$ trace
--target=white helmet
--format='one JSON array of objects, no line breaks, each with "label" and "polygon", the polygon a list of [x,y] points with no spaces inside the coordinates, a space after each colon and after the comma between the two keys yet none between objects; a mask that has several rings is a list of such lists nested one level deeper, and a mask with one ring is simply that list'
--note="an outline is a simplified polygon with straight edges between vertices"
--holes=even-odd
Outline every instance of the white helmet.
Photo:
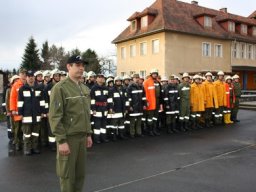
[{"label": "white helmet", "polygon": [[10,82],[12,84],[14,83],[12,82],[16,79],[19,79],[21,77],[17,75],[15,75],[11,77]]},{"label": "white helmet", "polygon": [[127,80],[126,79],[130,80],[132,78],[128,75],[124,75],[123,80]]},{"label": "white helmet", "polygon": [[232,80],[232,77],[231,76],[227,76],[225,79],[225,81],[230,80]]},{"label": "white helmet", "polygon": [[116,76],[114,79],[114,81],[122,81],[122,78],[120,76]]},{"label": "white helmet", "polygon": [[53,78],[53,75],[58,74],[62,75],[61,74],[61,71],[57,69],[53,69],[51,72],[51,74],[50,78]]},{"label": "white helmet", "polygon": [[190,78],[189,74],[187,72],[183,73],[182,78],[182,79],[186,77]]},{"label": "white helmet", "polygon": [[61,75],[65,75],[68,74],[64,71],[60,71]]},{"label": "white helmet", "polygon": [[109,74],[108,73],[107,78],[114,78],[114,75],[113,74]]},{"label": "white helmet", "polygon": [[196,79],[201,79],[201,76],[197,74],[193,76],[194,81]]},{"label": "white helmet", "polygon": [[158,70],[154,68],[155,69],[151,69],[150,74],[157,73],[158,75]]},{"label": "white helmet", "polygon": [[45,70],[43,73],[43,78],[47,76],[50,77],[51,75],[51,74],[50,70]]},{"label": "white helmet", "polygon": [[163,76],[161,79],[161,82],[165,81],[169,81],[168,80],[167,76]]},{"label": "white helmet", "polygon": [[234,79],[239,79],[240,77],[236,74],[231,78]]},{"label": "white helmet", "polygon": [[87,76],[87,72],[85,70],[83,73],[83,77],[86,78]]},{"label": "white helmet", "polygon": [[109,82],[114,81],[114,79],[112,78],[107,78],[106,82],[107,86]]},{"label": "white helmet", "polygon": [[216,74],[219,76],[224,75],[224,72],[222,71],[220,71]]},{"label": "white helmet", "polygon": [[204,75],[207,76],[213,76],[212,73],[208,72]]},{"label": "white helmet", "polygon": [[95,72],[91,71],[90,70],[87,74],[87,76],[88,78],[94,76],[96,76]]},{"label": "white helmet", "polygon": [[35,78],[37,75],[43,75],[42,71],[36,71],[34,74]]}]

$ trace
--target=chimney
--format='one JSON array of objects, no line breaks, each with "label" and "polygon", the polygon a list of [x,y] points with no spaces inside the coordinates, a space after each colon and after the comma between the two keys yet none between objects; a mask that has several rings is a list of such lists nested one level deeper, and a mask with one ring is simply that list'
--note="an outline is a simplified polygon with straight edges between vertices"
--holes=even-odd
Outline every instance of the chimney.
[{"label": "chimney", "polygon": [[198,1],[191,1],[191,4],[196,5],[198,5]]},{"label": "chimney", "polygon": [[226,13],[227,13],[227,8],[221,8],[220,11]]}]

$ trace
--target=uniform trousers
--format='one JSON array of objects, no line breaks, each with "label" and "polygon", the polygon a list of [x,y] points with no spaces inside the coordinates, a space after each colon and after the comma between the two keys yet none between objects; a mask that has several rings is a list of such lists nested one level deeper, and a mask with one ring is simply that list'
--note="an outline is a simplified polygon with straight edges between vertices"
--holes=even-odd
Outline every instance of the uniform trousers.
[{"label": "uniform trousers", "polygon": [[67,142],[69,146],[71,153],[67,156],[60,155],[58,150],[59,148],[57,143],[56,171],[57,175],[60,179],[60,184],[61,192],[81,192],[83,188],[85,176],[86,160],[86,136],[84,135],[76,135],[72,136],[67,136]]}]

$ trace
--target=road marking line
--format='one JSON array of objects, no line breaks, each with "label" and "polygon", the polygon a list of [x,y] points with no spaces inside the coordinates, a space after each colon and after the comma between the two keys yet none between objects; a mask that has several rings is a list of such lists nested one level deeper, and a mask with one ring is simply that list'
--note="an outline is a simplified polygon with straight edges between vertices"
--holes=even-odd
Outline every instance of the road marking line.
[{"label": "road marking line", "polygon": [[94,191],[95,192],[101,192],[117,188],[134,183],[145,180],[149,179],[163,175],[173,172],[177,171],[190,167],[203,163],[209,161],[216,159],[220,157],[224,156],[241,151],[246,149],[251,148],[256,146],[256,144],[251,144],[244,147],[239,148],[234,150],[217,155],[197,162],[182,166],[178,168],[173,169],[166,171],[161,172],[156,174],[141,178],[129,181],[115,185],[102,189]]}]

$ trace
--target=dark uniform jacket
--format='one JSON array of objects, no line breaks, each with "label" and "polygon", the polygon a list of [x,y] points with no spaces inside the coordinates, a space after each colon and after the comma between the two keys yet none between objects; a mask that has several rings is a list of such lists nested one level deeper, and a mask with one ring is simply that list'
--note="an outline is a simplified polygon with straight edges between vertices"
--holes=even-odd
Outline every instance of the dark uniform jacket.
[{"label": "dark uniform jacket", "polygon": [[110,108],[111,108],[112,100],[109,96],[109,92],[107,87],[103,85],[101,86],[96,83],[91,89],[91,94],[90,92],[91,98],[91,109],[92,111],[96,111],[96,114],[92,115],[95,117],[106,117]]},{"label": "dark uniform jacket", "polygon": [[41,115],[45,110],[45,101],[43,96],[43,92],[40,87],[35,84],[32,88],[28,84],[24,84],[19,90],[18,95],[18,113],[23,116],[22,122],[25,123],[36,123],[41,121]]},{"label": "dark uniform jacket", "polygon": [[125,94],[125,92],[122,86],[120,87],[116,86],[109,88],[109,96],[112,100],[112,103],[111,108],[113,112],[114,113],[110,116],[113,118],[120,118],[124,117],[125,109],[126,109],[125,106],[126,98],[124,94]]},{"label": "dark uniform jacket", "polygon": [[178,96],[179,98],[178,88],[176,84],[169,84],[165,87],[164,92],[164,107],[166,114],[175,114],[179,113],[179,103]]},{"label": "dark uniform jacket", "polygon": [[44,86],[44,91],[45,105],[45,113],[48,113],[49,111],[50,100],[51,90],[56,83],[55,83],[51,81],[49,82],[48,83],[48,84]]},{"label": "dark uniform jacket", "polygon": [[[129,115],[132,116],[141,116],[143,113],[143,107],[146,106],[146,100],[145,93],[142,87],[134,83],[132,83],[128,86],[127,91],[127,95],[128,101],[126,102],[126,106],[128,109]],[[132,111],[131,109],[132,107]]]}]

